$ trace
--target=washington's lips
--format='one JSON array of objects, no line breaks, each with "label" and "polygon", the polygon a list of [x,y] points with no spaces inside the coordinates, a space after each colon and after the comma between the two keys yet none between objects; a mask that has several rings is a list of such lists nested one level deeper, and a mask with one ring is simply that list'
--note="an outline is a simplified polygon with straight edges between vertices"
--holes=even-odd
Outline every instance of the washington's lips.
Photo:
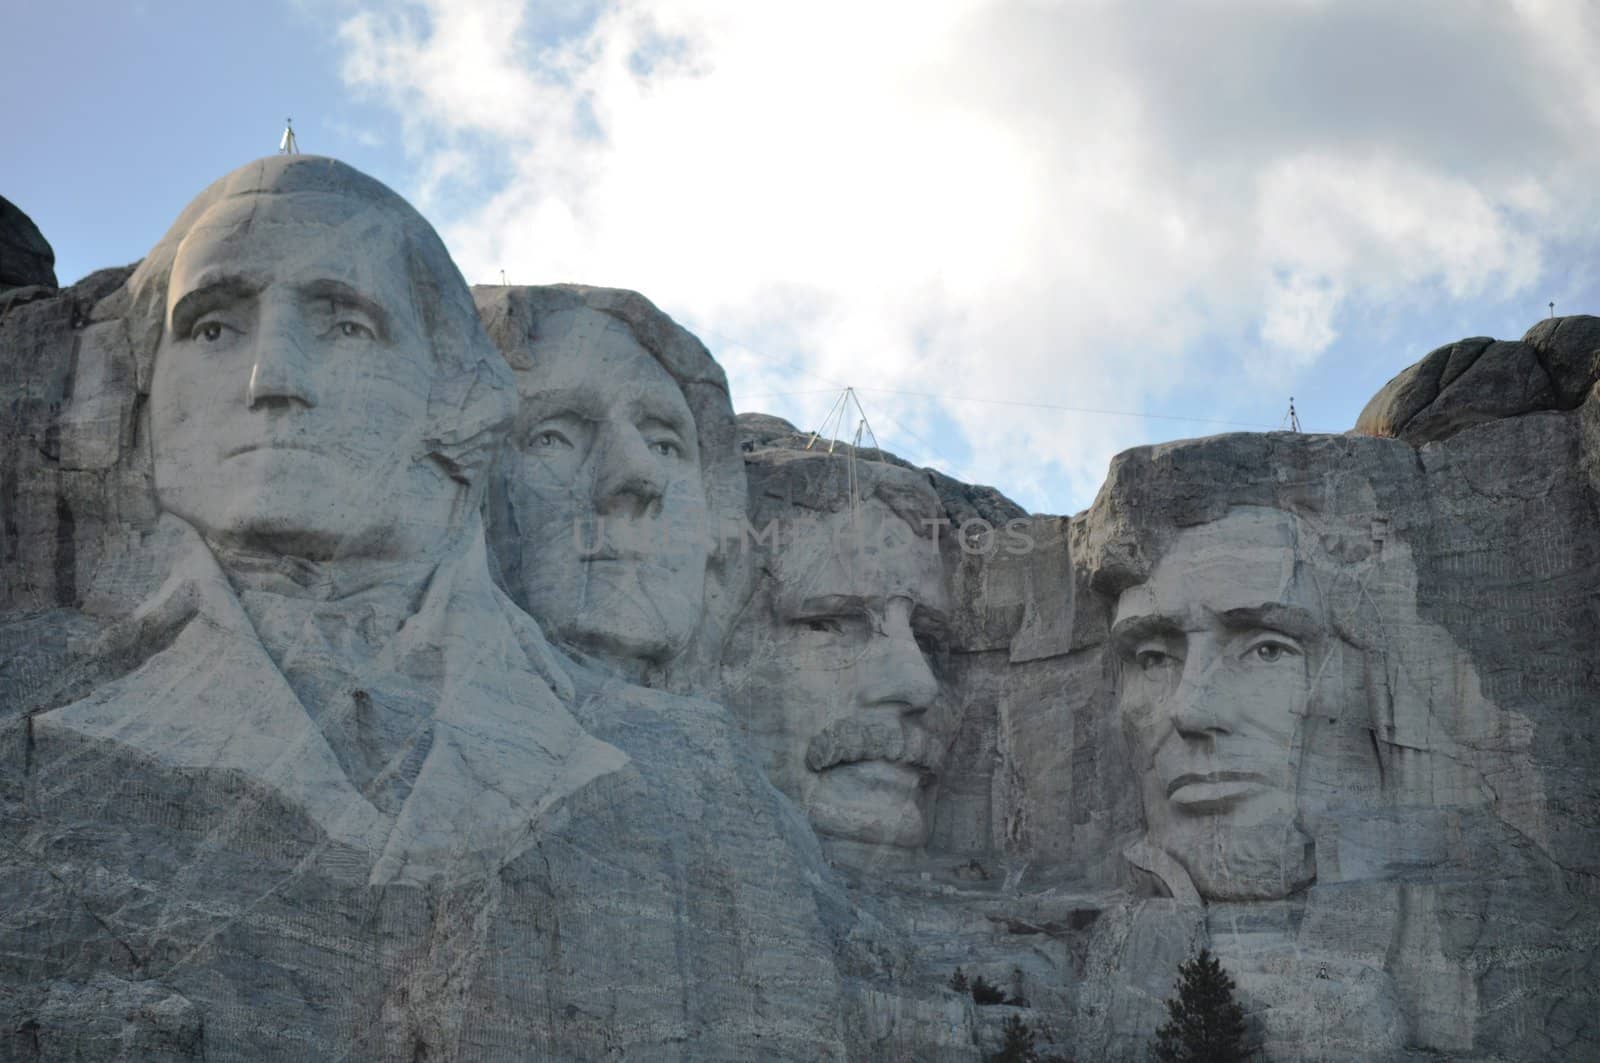
[{"label": "washington's lips", "polygon": [[323,448],[304,443],[287,440],[267,440],[250,442],[233,447],[224,452],[223,458],[226,459],[253,451],[273,450],[298,451],[321,456],[325,453]]}]

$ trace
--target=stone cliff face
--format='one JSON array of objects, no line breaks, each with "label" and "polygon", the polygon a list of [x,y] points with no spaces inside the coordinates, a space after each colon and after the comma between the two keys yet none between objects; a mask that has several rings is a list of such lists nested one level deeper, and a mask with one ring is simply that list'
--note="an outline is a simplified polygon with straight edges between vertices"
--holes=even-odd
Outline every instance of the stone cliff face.
[{"label": "stone cliff face", "polygon": [[[1319,996],[1372,1020],[1388,1014],[1403,1021],[1392,1041],[1466,1057],[1549,1058],[1598,1036],[1574,972],[1593,969],[1596,932],[1595,730],[1598,539],[1592,428],[1600,403],[1480,422],[1418,451],[1404,441],[1360,437],[1228,436],[1136,450],[1117,458],[1096,506],[1073,523],[1073,559],[1085,590],[1075,611],[1075,639],[1091,644],[1122,673],[1117,696],[1100,687],[1101,712],[1130,716],[1129,676],[1143,647],[1113,638],[1113,625],[1169,551],[1250,509],[1293,515],[1293,581],[1313,585],[1328,622],[1319,637],[1337,652],[1305,650],[1318,666],[1293,741],[1297,837],[1310,848],[1314,879],[1282,900],[1253,907],[1205,898],[1210,939],[1260,1006],[1265,1038],[1279,1053],[1368,1059],[1378,1048],[1346,1024],[1316,1025]],[[1199,849],[1249,836],[1208,824],[1193,841],[1169,837],[1165,846],[1194,872]],[[1221,729],[1208,740],[1219,752],[1255,724],[1247,715],[1212,722]],[[1143,794],[1147,836],[1164,795]],[[1190,581],[1195,598],[1207,593],[1204,578]],[[1241,765],[1262,751],[1240,749]]]},{"label": "stone cliff face", "polygon": [[[352,519],[292,454],[229,467],[261,480],[229,505],[270,509],[269,538],[218,535],[167,479],[175,421],[150,364],[245,333],[221,304],[150,341],[150,275],[184,277],[177,244],[163,241],[146,264],[0,302],[0,868],[11,915],[0,934],[0,1054],[17,1059],[983,1059],[1014,1015],[1063,1059],[1143,1059],[1182,960],[1208,946],[1235,977],[1254,1044],[1272,1059],[1584,1059],[1600,1050],[1594,993],[1600,918],[1600,414],[1597,318],[1554,318],[1515,342],[1465,340],[1439,349],[1385,387],[1349,435],[1237,434],[1143,447],[1116,457],[1094,506],[1075,517],[1028,515],[1002,496],[870,450],[821,452],[785,421],[742,414],[706,348],[636,293],[567,287],[467,291],[415,212],[347,167],[309,160],[257,163],[226,179],[236,198],[275,189],[296,240],[218,238],[213,254],[319,269],[321,248],[378,257],[395,227],[428,280],[396,289],[359,261],[333,263],[372,289],[310,335],[329,345],[321,368],[240,355],[243,378],[195,379],[225,410],[219,433],[266,423],[383,434],[401,426],[317,417],[406,399],[380,389],[307,404],[340,357],[404,333],[408,292],[432,292],[422,328],[452,330],[455,365],[506,358],[471,380],[440,376],[417,409],[479,418],[405,445],[336,444],[396,461],[414,514],[431,491],[483,500],[430,539],[418,515],[420,581],[397,562],[350,572],[316,547],[318,522]],[[174,232],[227,233],[228,199],[200,198]],[[998,986],[1007,1002],[985,1005],[947,987],[955,970]]]}]

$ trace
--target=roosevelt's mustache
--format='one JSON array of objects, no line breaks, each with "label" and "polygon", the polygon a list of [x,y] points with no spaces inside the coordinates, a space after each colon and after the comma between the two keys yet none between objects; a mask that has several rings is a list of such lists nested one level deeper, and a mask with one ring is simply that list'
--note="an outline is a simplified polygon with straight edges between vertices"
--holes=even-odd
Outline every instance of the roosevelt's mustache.
[{"label": "roosevelt's mustache", "polygon": [[896,719],[847,717],[833,722],[809,740],[806,753],[806,765],[812,772],[820,772],[842,764],[873,760],[904,764],[930,774],[936,774],[941,768],[945,753],[944,745],[919,723],[906,723]]}]

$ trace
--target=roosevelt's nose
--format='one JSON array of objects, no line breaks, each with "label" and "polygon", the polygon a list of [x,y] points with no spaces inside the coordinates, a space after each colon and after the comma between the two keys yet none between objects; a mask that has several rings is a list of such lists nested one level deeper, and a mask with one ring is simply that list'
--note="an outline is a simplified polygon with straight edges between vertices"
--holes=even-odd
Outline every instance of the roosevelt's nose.
[{"label": "roosevelt's nose", "polygon": [[1168,702],[1168,713],[1175,730],[1185,738],[1202,739],[1231,732],[1234,713],[1233,697],[1218,680],[1217,668],[1218,658],[1203,647],[1191,645],[1180,681]]},{"label": "roosevelt's nose", "polygon": [[875,634],[859,667],[859,699],[863,705],[898,705],[904,715],[921,714],[933,704],[938,694],[938,683],[921,648],[916,640],[909,621],[909,606],[892,604],[881,631]]},{"label": "roosevelt's nose", "polygon": [[607,422],[600,430],[595,459],[595,503],[597,512],[604,516],[643,517],[653,512],[663,495],[665,487],[663,471],[644,438],[633,424]]},{"label": "roosevelt's nose", "polygon": [[319,400],[312,378],[308,336],[304,327],[292,310],[275,307],[264,300],[254,339],[253,362],[247,388],[247,404],[250,409],[285,407],[297,404],[304,407],[315,407]]}]

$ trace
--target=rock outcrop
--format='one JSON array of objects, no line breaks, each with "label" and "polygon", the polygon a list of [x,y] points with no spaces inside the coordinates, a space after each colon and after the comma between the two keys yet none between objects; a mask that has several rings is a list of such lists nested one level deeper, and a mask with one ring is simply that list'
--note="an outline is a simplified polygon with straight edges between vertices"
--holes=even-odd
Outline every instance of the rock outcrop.
[{"label": "rock outcrop", "polygon": [[54,270],[54,252],[30,217],[9,200],[0,196],[0,294],[9,289],[33,286],[52,288],[58,286]]},{"label": "rock outcrop", "polygon": [[1539,411],[1572,410],[1581,404],[1600,375],[1600,317],[1577,315],[1540,321],[1519,341],[1496,341],[1486,337],[1467,338],[1439,348],[1392,379],[1364,408],[1354,429],[1357,433],[1403,439],[1415,445],[1446,438],[1472,425]]}]

